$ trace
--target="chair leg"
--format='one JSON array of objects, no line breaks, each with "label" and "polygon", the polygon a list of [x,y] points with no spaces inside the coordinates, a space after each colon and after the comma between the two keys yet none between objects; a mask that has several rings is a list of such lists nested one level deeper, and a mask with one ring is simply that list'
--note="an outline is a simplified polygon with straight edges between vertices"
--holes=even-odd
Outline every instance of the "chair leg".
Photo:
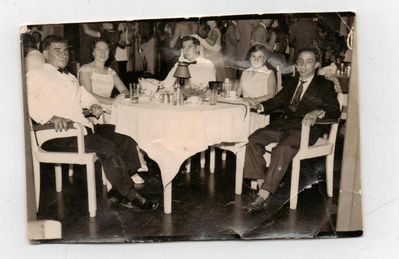
[{"label": "chair leg", "polygon": [[90,217],[95,217],[96,215],[96,211],[97,207],[96,202],[96,197],[95,178],[95,174],[94,163],[89,163],[86,165],[87,177],[87,181],[88,201],[88,206]]},{"label": "chair leg", "polygon": [[107,180],[104,170],[103,166],[101,164],[101,169],[102,179],[101,177],[102,181],[102,184],[107,187],[107,191],[109,191],[112,187],[112,186],[108,180]]},{"label": "chair leg", "polygon": [[205,151],[202,151],[200,155],[201,156],[200,161],[200,166],[201,168],[205,168]]},{"label": "chair leg", "polygon": [[56,187],[56,192],[61,192],[62,190],[62,169],[61,164],[56,164],[55,167],[55,171]]},{"label": "chair leg", "polygon": [[333,174],[334,168],[333,170],[334,164],[334,154],[333,154],[326,156],[326,175],[327,193],[328,197],[333,197]]},{"label": "chair leg", "polygon": [[223,150],[222,155],[222,161],[226,161],[227,155],[227,151],[225,150]]},{"label": "chair leg", "polygon": [[107,191],[111,190],[112,189],[112,185],[111,184],[107,179],[104,172],[104,168],[102,166],[102,173],[103,181],[103,185],[106,185]]},{"label": "chair leg", "polygon": [[245,156],[245,147],[243,147],[237,152],[236,157],[236,177],[235,190],[235,194],[240,195],[241,195],[242,191],[243,177],[243,172]]},{"label": "chair leg", "polygon": [[213,145],[210,149],[210,173],[214,173],[215,169],[215,148]]},{"label": "chair leg", "polygon": [[74,172],[73,169],[73,164],[69,164],[68,175],[69,177],[73,177]]},{"label": "chair leg", "polygon": [[295,158],[294,159],[292,163],[292,169],[291,182],[290,201],[290,209],[296,209],[297,207],[298,191],[299,185],[300,165],[300,160]]},{"label": "chair leg", "polygon": [[101,166],[102,178],[102,183],[103,185],[107,185],[107,181],[108,181],[105,175],[104,171],[103,166]]},{"label": "chair leg", "polygon": [[172,210],[172,183],[170,183],[165,187],[164,192],[164,213],[167,214],[171,214]]},{"label": "chair leg", "polygon": [[40,163],[35,161],[34,160],[33,165],[34,178],[35,194],[36,207],[36,211],[37,213],[39,208],[40,194]]},{"label": "chair leg", "polygon": [[186,173],[190,173],[191,167],[191,157],[187,159],[185,163],[186,171]]}]

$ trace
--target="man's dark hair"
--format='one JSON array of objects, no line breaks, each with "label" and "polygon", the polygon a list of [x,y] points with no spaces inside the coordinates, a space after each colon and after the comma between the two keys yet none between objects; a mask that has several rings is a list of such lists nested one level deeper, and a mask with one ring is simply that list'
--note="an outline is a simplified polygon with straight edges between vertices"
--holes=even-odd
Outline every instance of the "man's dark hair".
[{"label": "man's dark hair", "polygon": [[296,59],[298,58],[301,53],[306,52],[310,52],[314,54],[315,56],[315,61],[318,62],[319,60],[319,51],[318,53],[317,49],[313,48],[306,47],[306,48],[299,49],[298,53],[296,57]]},{"label": "man's dark hair", "polygon": [[199,46],[200,44],[199,40],[192,36],[185,36],[182,38],[182,42],[183,42],[191,40],[192,41],[194,45]]},{"label": "man's dark hair", "polygon": [[46,50],[50,47],[51,43],[65,43],[67,46],[68,44],[67,40],[63,39],[61,36],[53,35],[49,35],[42,41],[41,46],[41,50]]}]

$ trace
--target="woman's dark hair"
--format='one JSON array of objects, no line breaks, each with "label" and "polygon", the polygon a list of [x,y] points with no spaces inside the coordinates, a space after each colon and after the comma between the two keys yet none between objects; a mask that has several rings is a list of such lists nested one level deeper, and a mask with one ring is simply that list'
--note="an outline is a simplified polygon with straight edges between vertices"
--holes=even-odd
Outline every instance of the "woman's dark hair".
[{"label": "woman's dark hair", "polygon": [[[253,46],[249,49],[249,50],[247,54],[247,60],[249,60],[252,54],[253,53],[259,51],[261,51],[264,55],[266,59],[267,59],[269,55],[268,55],[269,53],[265,46],[258,44]],[[266,61],[265,62],[266,64]]]},{"label": "woman's dark hair", "polygon": [[96,47],[96,44],[99,42],[105,42],[103,43],[107,44],[108,48],[110,48],[110,43],[107,39],[103,38],[98,38],[94,40],[92,44],[92,49],[93,51]]}]

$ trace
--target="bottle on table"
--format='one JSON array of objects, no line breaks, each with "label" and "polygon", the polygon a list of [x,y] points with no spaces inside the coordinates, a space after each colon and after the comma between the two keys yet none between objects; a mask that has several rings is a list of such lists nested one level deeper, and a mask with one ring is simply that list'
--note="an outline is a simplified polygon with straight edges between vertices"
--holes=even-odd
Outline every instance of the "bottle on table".
[{"label": "bottle on table", "polygon": [[231,85],[231,80],[230,82],[229,78],[226,78],[223,84],[223,93],[225,97],[230,97]]}]

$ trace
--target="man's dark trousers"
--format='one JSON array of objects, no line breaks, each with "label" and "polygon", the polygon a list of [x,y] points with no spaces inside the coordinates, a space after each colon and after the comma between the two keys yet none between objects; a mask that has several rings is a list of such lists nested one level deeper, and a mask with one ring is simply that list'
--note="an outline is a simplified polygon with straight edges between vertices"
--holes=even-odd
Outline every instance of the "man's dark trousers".
[{"label": "man's dark trousers", "polygon": [[[91,129],[88,128],[88,135],[85,135],[84,139],[86,152],[95,152],[100,160],[104,170],[104,172],[108,180],[117,191],[127,198],[131,200],[135,199],[137,194],[130,176],[134,174],[140,166],[137,150],[137,144],[132,138],[115,132],[115,126],[107,124],[96,124],[94,130],[96,134],[92,134]],[[51,139],[42,144],[42,148],[47,151],[64,152],[77,152],[77,141],[76,137],[68,137],[66,138]]]}]

